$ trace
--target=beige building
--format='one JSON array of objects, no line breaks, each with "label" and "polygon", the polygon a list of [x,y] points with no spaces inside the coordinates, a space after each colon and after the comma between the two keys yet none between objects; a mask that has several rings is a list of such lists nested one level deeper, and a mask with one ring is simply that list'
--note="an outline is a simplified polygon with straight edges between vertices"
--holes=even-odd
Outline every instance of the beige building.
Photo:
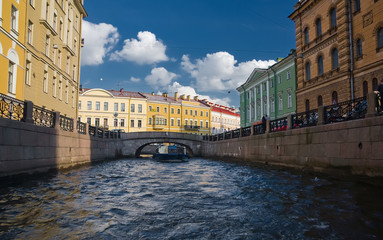
[{"label": "beige building", "polygon": [[61,112],[61,114],[73,118],[77,118],[77,110],[80,70],[80,56],[82,44],[81,29],[82,31],[82,19],[87,16],[86,12],[83,5],[83,0],[28,0],[27,5],[26,18],[22,20],[26,23],[25,35],[26,43],[25,79],[24,84],[24,100],[30,100],[36,105],[47,109]]},{"label": "beige building", "polygon": [[339,0],[335,1],[317,0],[301,0],[295,4],[293,13],[289,16],[295,23],[297,66],[297,111],[301,112],[324,105],[330,105],[335,102],[341,102],[364,96],[375,89],[379,80],[383,78],[383,1],[371,0]]},{"label": "beige building", "polygon": [[211,134],[217,134],[229,131],[240,128],[240,114],[236,112],[237,111],[233,108],[228,107],[217,104],[212,103],[205,100],[201,101],[210,106],[211,106]]},{"label": "beige building", "polygon": [[126,132],[133,132],[146,131],[147,99],[136,92],[129,92],[122,89],[120,91],[99,89],[81,89],[79,97],[79,120],[82,122],[86,122],[93,126],[97,126],[103,128],[111,130],[116,129],[122,129]]}]

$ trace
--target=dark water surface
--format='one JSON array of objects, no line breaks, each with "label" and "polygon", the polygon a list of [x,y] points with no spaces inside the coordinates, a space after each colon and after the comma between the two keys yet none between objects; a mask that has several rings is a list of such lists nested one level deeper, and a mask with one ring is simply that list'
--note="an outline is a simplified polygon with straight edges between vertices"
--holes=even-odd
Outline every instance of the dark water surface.
[{"label": "dark water surface", "polygon": [[186,163],[162,163],[151,160],[140,159],[114,161],[46,176],[35,176],[16,183],[3,181],[0,185],[0,239],[383,239],[383,188],[353,181],[340,181],[283,171],[263,169],[203,159],[192,159]]}]

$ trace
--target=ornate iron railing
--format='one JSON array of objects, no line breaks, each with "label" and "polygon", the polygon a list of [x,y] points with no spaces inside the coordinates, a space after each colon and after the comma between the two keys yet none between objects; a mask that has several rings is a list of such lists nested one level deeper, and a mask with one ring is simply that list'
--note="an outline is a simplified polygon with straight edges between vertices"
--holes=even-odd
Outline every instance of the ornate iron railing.
[{"label": "ornate iron railing", "polygon": [[313,126],[316,126],[318,122],[318,109],[313,109],[315,110],[312,110],[301,113],[296,114],[292,116],[292,127],[293,129],[297,128],[301,128]]},{"label": "ornate iron railing", "polygon": [[224,138],[227,139],[231,139],[231,131],[228,131],[223,134],[225,135]]},{"label": "ornate iron railing", "polygon": [[68,131],[73,132],[74,123],[73,119],[63,116],[60,115],[60,128],[65,131]]},{"label": "ornate iron railing", "polygon": [[222,133],[218,134],[218,141],[224,140],[224,135],[225,134]]},{"label": "ornate iron railing", "polygon": [[55,125],[55,114],[54,112],[34,105],[33,108],[32,119],[33,117],[34,124],[40,126],[44,127],[53,128]]},{"label": "ornate iron railing", "polygon": [[23,119],[24,115],[24,102],[21,101],[7,96],[2,94],[0,94],[0,117],[15,120],[20,121]]},{"label": "ornate iron railing", "polygon": [[104,132],[104,136],[105,138],[109,138],[110,136],[110,131],[109,130],[105,130]]},{"label": "ornate iron railing", "polygon": [[232,130],[232,138],[239,138],[240,136],[240,129],[234,129],[236,130]]},{"label": "ornate iron railing", "polygon": [[78,133],[82,134],[86,134],[86,123],[83,123],[79,121],[77,121],[77,129]]},{"label": "ornate iron railing", "polygon": [[90,126],[89,127],[89,135],[94,136],[96,136],[96,127]]},{"label": "ornate iron railing", "polygon": [[367,113],[367,99],[366,97],[362,97],[352,100],[343,102],[329,106],[325,106],[325,111],[326,123],[340,122],[362,118],[364,118],[366,113]]},{"label": "ornate iron railing", "polygon": [[251,127],[249,126],[250,127],[246,127],[242,128],[241,137],[244,137],[252,135],[251,134]]},{"label": "ornate iron railing", "polygon": [[265,134],[264,133],[266,132],[265,125],[261,123],[262,124],[253,125],[253,135]]},{"label": "ornate iron railing", "polygon": [[270,132],[272,132],[283,131],[287,129],[288,122],[286,117],[282,118],[281,118],[270,121]]},{"label": "ornate iron railing", "polygon": [[97,135],[99,138],[103,138],[103,130],[99,128],[97,128]]}]

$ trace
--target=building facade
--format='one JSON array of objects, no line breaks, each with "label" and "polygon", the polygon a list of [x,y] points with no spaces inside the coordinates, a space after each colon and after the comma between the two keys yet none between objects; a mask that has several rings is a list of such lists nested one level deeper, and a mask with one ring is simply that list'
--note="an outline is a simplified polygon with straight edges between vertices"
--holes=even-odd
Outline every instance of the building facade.
[{"label": "building facade", "polygon": [[23,88],[25,72],[25,27],[26,5],[26,0],[0,0],[0,93],[18,99],[23,99]]},{"label": "building facade", "polygon": [[375,90],[379,80],[383,78],[383,1],[371,0],[339,0],[335,1],[315,0],[301,0],[294,5],[294,12],[289,16],[295,23],[296,33],[297,63],[297,107],[299,112],[315,108],[364,96],[370,91]]},{"label": "building facade", "polygon": [[289,114],[296,113],[296,61],[295,52],[293,49],[290,54],[285,58],[280,60],[275,64],[267,69],[255,69],[244,84],[237,88],[237,90],[240,94],[240,105],[241,127],[251,126],[252,125],[258,123],[262,120],[262,117],[268,117],[271,119],[276,119],[287,116]]},{"label": "building facade", "polygon": [[122,89],[119,91],[99,89],[81,89],[78,103],[79,115],[79,121],[88,123],[91,125],[110,130],[117,129],[121,129],[127,132],[133,132],[146,131],[146,110],[147,102],[146,98],[135,92],[127,92]]},{"label": "building facade", "polygon": [[77,108],[80,76],[80,59],[82,43],[81,31],[82,29],[82,19],[87,16],[86,12],[83,5],[83,0],[28,0],[27,4],[27,13],[24,21],[26,25],[25,33],[26,49],[24,92],[23,99],[32,101],[36,105],[43,107],[50,110],[58,111],[63,115],[73,118],[78,118]]},{"label": "building facade", "polygon": [[217,134],[233,130],[239,128],[240,128],[240,114],[236,112],[236,109],[224,106],[217,104],[215,104],[206,100],[202,100],[202,102],[210,106],[211,108],[211,129],[210,134]]},{"label": "building facade", "polygon": [[136,92],[130,92],[120,89],[120,91],[99,89],[82,89],[80,92],[78,110],[79,108],[79,120],[101,128],[110,129],[121,129],[127,132],[152,131],[171,132],[179,132],[195,134],[208,134],[210,131],[210,121],[211,111],[210,106],[200,102],[197,97],[192,99],[188,96],[182,95],[179,98],[177,92],[173,98],[167,94],[159,95]]}]

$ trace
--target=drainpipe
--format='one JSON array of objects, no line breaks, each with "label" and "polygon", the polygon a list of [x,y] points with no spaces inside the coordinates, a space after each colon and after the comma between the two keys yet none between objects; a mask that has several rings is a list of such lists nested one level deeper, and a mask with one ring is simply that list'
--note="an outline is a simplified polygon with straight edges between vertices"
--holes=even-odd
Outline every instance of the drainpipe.
[{"label": "drainpipe", "polygon": [[247,117],[247,113],[246,108],[247,110],[246,105],[246,92],[244,87],[242,84],[241,88],[242,87],[244,95],[243,94],[244,98],[244,120],[245,118],[244,123],[245,126],[244,127],[246,126]]},{"label": "drainpipe", "polygon": [[277,119],[277,88],[276,77],[276,73],[274,69],[273,69],[271,65],[270,69],[273,71],[274,77],[273,76],[274,82],[274,108],[274,119]]},{"label": "drainpipe", "polygon": [[353,42],[353,28],[352,21],[351,4],[351,0],[348,0],[348,14],[349,26],[349,30],[350,54],[350,86],[351,96],[351,100],[354,100],[354,73],[353,75],[354,67],[354,61]]}]

